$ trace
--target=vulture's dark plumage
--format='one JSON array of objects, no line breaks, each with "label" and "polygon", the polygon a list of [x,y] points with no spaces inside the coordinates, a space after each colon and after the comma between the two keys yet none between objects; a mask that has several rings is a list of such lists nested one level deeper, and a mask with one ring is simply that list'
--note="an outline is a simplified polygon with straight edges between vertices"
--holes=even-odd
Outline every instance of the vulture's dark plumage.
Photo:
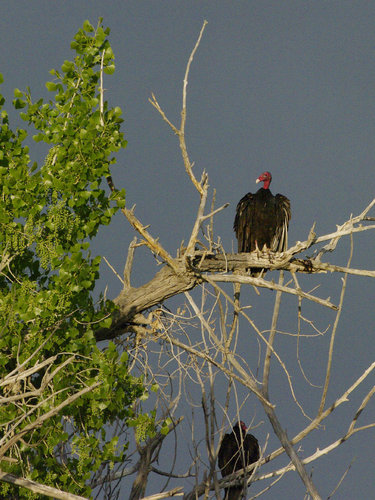
[{"label": "vulture's dark plumage", "polygon": [[238,252],[252,252],[256,250],[262,251],[265,248],[273,252],[281,252],[287,250],[287,234],[289,222],[291,215],[289,199],[280,194],[273,195],[269,188],[272,178],[270,172],[265,172],[258,177],[256,181],[265,183],[255,194],[251,193],[246,194],[238,203],[234,223],[234,229],[238,242]]},{"label": "vulture's dark plumage", "polygon": [[[231,474],[255,462],[259,459],[259,445],[257,439],[251,434],[247,434],[247,426],[241,421],[233,427],[233,432],[229,434],[225,434],[220,447],[218,455],[218,464],[223,477]],[[225,489],[225,500],[238,500],[242,499],[243,485],[229,487]]]}]

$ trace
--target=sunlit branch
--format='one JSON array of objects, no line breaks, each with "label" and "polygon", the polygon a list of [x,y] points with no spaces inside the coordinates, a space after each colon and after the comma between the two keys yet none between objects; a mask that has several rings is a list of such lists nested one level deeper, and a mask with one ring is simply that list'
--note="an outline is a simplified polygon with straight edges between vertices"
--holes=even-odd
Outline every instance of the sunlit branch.
[{"label": "sunlit branch", "polygon": [[[265,357],[263,373],[262,388],[263,393],[267,399],[269,399],[268,390],[269,383],[270,361],[272,353],[271,346],[272,348],[276,331],[277,321],[278,318],[281,299],[281,290],[279,289],[276,294],[273,314],[271,327],[266,354]],[[283,284],[284,276],[283,271],[280,271],[279,281],[278,285],[281,287]]]},{"label": "sunlit branch", "polygon": [[[334,324],[332,330],[328,355],[327,367],[325,381],[321,401],[318,412],[318,415],[323,411],[325,404],[330,379],[332,363],[333,350],[335,338],[337,330],[338,324],[341,314],[346,288],[348,274],[344,274],[343,283],[341,292],[340,297],[339,307],[336,315]],[[351,234],[351,242],[350,253],[347,266],[349,267],[352,259],[353,253],[353,237]]]},{"label": "sunlit branch", "polygon": [[225,282],[236,283],[249,284],[257,286],[257,287],[266,288],[298,296],[332,309],[337,311],[337,307],[327,299],[321,299],[317,297],[299,290],[292,288],[284,286],[258,278],[248,276],[236,275],[231,275],[219,274],[210,276],[210,280],[216,282]]},{"label": "sunlit branch", "polygon": [[79,496],[68,492],[62,491],[56,488],[42,484],[36,482],[29,479],[24,478],[20,478],[12,474],[7,473],[0,470],[0,481],[6,482],[20,487],[25,488],[32,492],[36,494],[43,495],[48,497],[53,498],[64,500],[89,500],[85,497]]}]

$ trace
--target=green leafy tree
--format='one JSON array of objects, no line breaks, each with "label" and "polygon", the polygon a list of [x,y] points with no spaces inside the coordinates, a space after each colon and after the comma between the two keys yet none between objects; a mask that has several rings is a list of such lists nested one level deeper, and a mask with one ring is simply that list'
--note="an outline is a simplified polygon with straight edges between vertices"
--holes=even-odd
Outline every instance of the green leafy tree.
[{"label": "green leafy tree", "polygon": [[[65,61],[59,71],[52,69],[53,80],[45,84],[53,96],[48,102],[33,99],[29,88],[25,93],[16,89],[13,104],[30,127],[35,128],[34,141],[46,143],[48,151],[43,165],[31,161],[26,141],[29,133],[22,129],[12,130],[4,107],[5,99],[0,95],[1,116],[0,145],[0,333],[0,455],[2,471],[77,494],[89,496],[88,478],[104,464],[110,466],[126,457],[127,438],[110,435],[106,429],[117,419],[135,425],[137,421],[133,406],[138,397],[146,397],[143,382],[129,374],[127,353],[121,353],[111,341],[104,351],[98,348],[95,337],[96,329],[110,326],[113,303],[103,300],[94,305],[92,292],[99,277],[100,258],[90,254],[90,242],[101,226],[109,224],[113,216],[125,203],[125,192],[108,191],[107,183],[110,179],[110,166],[116,162],[114,154],[127,145],[120,128],[122,120],[120,107],[110,108],[103,98],[101,76],[114,73],[114,55],[108,40],[109,29],[103,29],[100,21],[96,29],[87,21],[74,37],[71,47],[75,54],[73,61]],[[8,483],[0,483],[1,498],[34,498],[40,495]]]}]

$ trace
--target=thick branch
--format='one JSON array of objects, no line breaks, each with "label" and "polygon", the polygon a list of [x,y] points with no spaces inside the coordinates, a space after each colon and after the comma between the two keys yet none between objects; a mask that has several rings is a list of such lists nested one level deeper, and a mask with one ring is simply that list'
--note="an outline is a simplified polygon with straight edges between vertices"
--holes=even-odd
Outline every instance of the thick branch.
[{"label": "thick branch", "polygon": [[[284,253],[273,257],[271,263],[269,257],[258,257],[252,254],[233,254],[217,255],[195,252],[194,257],[173,259],[174,269],[166,265],[147,283],[138,288],[125,288],[114,301],[118,308],[113,317],[112,326],[108,329],[100,329],[96,335],[98,341],[113,338],[123,333],[135,324],[144,323],[142,318],[137,319],[137,315],[171,297],[192,289],[207,278],[203,273],[222,273],[232,271],[243,271],[244,275],[227,275],[221,274],[209,278],[217,281],[230,282],[241,282],[277,290],[281,289],[278,284],[258,278],[253,278],[246,274],[246,268],[255,267],[271,269],[284,269],[294,272],[320,272],[320,267],[330,265],[315,263],[311,261],[293,259],[291,262],[285,263]],[[325,306],[335,309],[337,307],[329,301],[290,287],[282,287],[282,291],[296,295],[319,303]],[[358,274],[368,276],[375,275],[375,271],[346,270],[344,272],[358,271]],[[279,267],[277,262],[282,262]]]},{"label": "thick branch", "polygon": [[131,288],[122,291],[114,301],[118,307],[113,316],[112,326],[108,329],[101,329],[95,334],[98,341],[107,339],[111,339],[123,333],[131,326],[137,323],[137,315],[171,297],[189,290],[193,288],[200,279],[193,273],[187,273],[181,265],[178,269],[180,272],[175,272],[167,266],[163,267],[148,283],[138,288]]},{"label": "thick branch", "polygon": [[65,492],[49,486],[41,484],[31,480],[17,477],[11,474],[0,471],[0,481],[2,481],[22,487],[27,489],[35,493],[39,494],[53,498],[64,500],[87,500],[86,497],[75,495],[71,493]]}]

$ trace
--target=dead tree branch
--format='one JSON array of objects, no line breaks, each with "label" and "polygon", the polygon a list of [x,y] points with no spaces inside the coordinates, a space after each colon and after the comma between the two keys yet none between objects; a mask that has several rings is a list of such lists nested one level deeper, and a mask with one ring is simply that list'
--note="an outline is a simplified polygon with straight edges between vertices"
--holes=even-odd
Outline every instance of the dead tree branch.
[{"label": "dead tree branch", "polygon": [[[321,262],[320,258],[295,258],[296,254],[314,245],[327,240],[335,241],[344,236],[370,229],[375,229],[375,225],[353,227],[362,220],[364,216],[375,203],[375,198],[360,215],[344,223],[338,231],[314,239],[310,237],[304,242],[299,242],[287,251],[281,254],[272,255],[271,260],[269,254],[246,253],[240,254],[210,254],[195,250],[196,237],[202,222],[207,217],[201,214],[205,201],[203,197],[189,242],[188,251],[182,258],[174,259],[162,247],[146,230],[129,209],[126,213],[133,225],[144,238],[151,251],[160,256],[169,266],[160,271],[147,283],[138,288],[125,289],[114,301],[119,308],[114,314],[111,328],[98,330],[97,334],[97,340],[111,339],[127,331],[133,326],[142,322],[143,318],[136,318],[143,312],[171,297],[192,289],[206,280],[206,272],[212,281],[249,284],[285,292],[310,300],[333,309],[338,307],[328,300],[320,298],[304,292],[299,288],[290,286],[281,288],[276,283],[260,278],[254,278],[247,275],[246,270],[250,267],[312,274],[319,273],[342,273],[360,276],[375,277],[375,270],[358,269]],[[207,180],[205,176],[203,186]],[[127,273],[131,272],[127,266]],[[132,253],[130,261],[134,258]],[[237,274],[227,274],[231,272]]]},{"label": "dead tree branch", "polygon": [[89,500],[85,497],[79,496],[71,493],[62,491],[57,489],[50,486],[44,485],[28,479],[22,478],[17,477],[12,474],[6,473],[0,470],[0,481],[6,482],[11,484],[25,488],[34,493],[42,495],[53,498],[64,500]]}]

